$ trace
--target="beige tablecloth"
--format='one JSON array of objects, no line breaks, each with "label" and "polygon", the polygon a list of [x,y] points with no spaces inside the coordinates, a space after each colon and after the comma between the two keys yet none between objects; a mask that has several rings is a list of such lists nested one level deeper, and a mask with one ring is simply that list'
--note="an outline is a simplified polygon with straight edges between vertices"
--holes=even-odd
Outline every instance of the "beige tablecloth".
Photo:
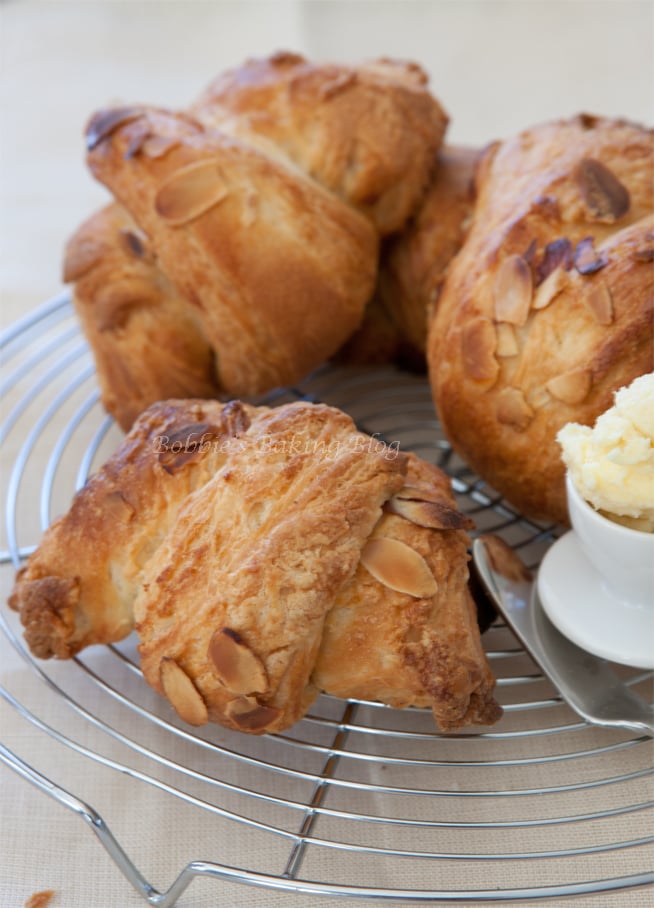
[{"label": "beige tablecloth", "polygon": [[[185,104],[219,71],[248,57],[291,48],[317,59],[355,61],[382,55],[416,59],[430,72],[433,89],[451,115],[450,141],[479,145],[545,119],[589,111],[652,122],[654,41],[651,2],[604,0],[566,2],[562,0],[438,2],[403,0],[228,2],[87,2],[6,0],[0,8],[1,109],[0,296],[4,327],[59,291],[62,248],[70,232],[107,196],[85,171],[81,135],[88,113],[107,102],[140,100],[173,107]],[[71,753],[18,716],[6,702],[0,701],[0,739],[27,761],[110,816],[148,878],[161,889],[168,885],[187,861],[206,858],[255,867],[265,865],[264,854],[239,855],[238,842],[213,843],[207,818],[116,771]],[[83,821],[0,764],[0,908],[19,908],[35,890],[54,889],[52,908],[126,908],[143,903],[120,876]],[[198,879],[179,903],[185,906],[254,906],[334,904],[316,896],[299,896]],[[3,640],[0,644],[0,681],[18,699],[43,710],[50,724],[65,731],[73,720],[56,697],[45,695],[32,672]],[[652,891],[640,890],[579,897],[571,902],[579,907],[651,905]],[[11,583],[12,569],[3,567],[3,600]],[[605,770],[619,772],[622,758],[618,750]],[[88,725],[70,731],[83,741],[93,733]],[[3,451],[2,470],[6,470],[16,450]],[[543,877],[535,863],[534,878],[541,886],[553,882]],[[470,885],[484,885],[478,868]],[[410,886],[410,877],[385,884]],[[524,832],[524,851],[530,850],[529,829]],[[584,807],[593,809],[592,788]]]}]

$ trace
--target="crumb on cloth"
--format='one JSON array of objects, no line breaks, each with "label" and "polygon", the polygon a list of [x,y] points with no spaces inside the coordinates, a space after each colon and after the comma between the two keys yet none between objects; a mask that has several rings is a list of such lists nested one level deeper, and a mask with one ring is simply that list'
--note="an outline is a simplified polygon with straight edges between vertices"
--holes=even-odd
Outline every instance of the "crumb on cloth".
[{"label": "crumb on cloth", "polygon": [[24,904],[24,908],[46,908],[55,894],[54,890],[49,889],[37,892],[31,895]]}]

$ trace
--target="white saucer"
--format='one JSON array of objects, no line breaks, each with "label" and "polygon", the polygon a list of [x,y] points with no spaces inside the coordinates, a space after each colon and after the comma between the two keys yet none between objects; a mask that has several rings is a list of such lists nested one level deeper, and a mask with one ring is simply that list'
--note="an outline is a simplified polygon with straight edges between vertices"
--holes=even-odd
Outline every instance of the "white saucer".
[{"label": "white saucer", "polygon": [[631,604],[614,596],[584,554],[574,531],[570,531],[556,542],[547,552],[541,564],[538,576],[538,591],[544,611],[559,631],[583,649],[609,660],[631,666],[652,669],[654,665],[654,610]]}]

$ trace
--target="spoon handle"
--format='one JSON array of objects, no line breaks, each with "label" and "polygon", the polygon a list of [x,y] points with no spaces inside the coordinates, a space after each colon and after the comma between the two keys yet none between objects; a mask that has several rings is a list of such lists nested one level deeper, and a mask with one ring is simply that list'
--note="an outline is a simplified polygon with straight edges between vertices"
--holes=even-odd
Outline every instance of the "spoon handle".
[{"label": "spoon handle", "polygon": [[654,736],[654,708],[623,683],[619,679],[606,661],[583,650],[560,633],[547,617],[540,604],[532,575],[513,550],[499,537],[487,534],[479,537],[473,542],[473,563],[481,581],[509,626],[544,673],[556,686],[564,700],[582,717],[593,724],[624,728]]}]

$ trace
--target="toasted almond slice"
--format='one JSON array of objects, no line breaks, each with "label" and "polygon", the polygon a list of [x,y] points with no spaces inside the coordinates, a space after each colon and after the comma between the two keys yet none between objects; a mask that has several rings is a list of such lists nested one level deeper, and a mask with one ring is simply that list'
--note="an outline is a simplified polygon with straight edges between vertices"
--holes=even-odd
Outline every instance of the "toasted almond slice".
[{"label": "toasted almond slice", "polygon": [[268,687],[268,677],[261,659],[250,649],[237,632],[227,627],[214,631],[209,644],[208,654],[219,680],[232,692],[240,694],[249,694],[266,691]]},{"label": "toasted almond slice", "polygon": [[369,540],[362,551],[361,562],[374,578],[390,588],[417,598],[428,598],[436,594],[438,585],[425,559],[411,547],[400,541],[386,537],[377,537]]},{"label": "toasted almond slice", "polygon": [[576,167],[574,177],[587,210],[587,219],[594,222],[607,223],[614,223],[629,211],[630,204],[630,196],[627,189],[609,168],[600,161],[592,158],[583,158]]},{"label": "toasted almond slice", "polygon": [[559,294],[562,291],[568,280],[566,272],[563,268],[559,267],[551,272],[537,289],[532,302],[532,308],[535,310],[541,310],[547,307]]},{"label": "toasted almond slice", "polygon": [[508,387],[501,390],[497,398],[496,416],[500,423],[510,426],[518,431],[524,431],[532,421],[535,415],[533,410],[526,401],[524,394],[519,388]]},{"label": "toasted almond slice", "polygon": [[358,76],[354,71],[342,72],[335,75],[331,78],[327,78],[325,82],[321,87],[320,94],[325,100],[330,99],[358,82]]},{"label": "toasted almond slice", "polygon": [[172,225],[181,225],[198,217],[226,198],[228,190],[217,164],[214,160],[204,160],[187,165],[174,173],[158,190],[155,200],[155,207],[159,215]]},{"label": "toasted almond slice", "polygon": [[144,140],[141,150],[147,157],[155,159],[163,157],[170,151],[181,144],[178,138],[165,136],[149,135]]},{"label": "toasted almond slice", "polygon": [[496,346],[497,342],[495,329],[490,319],[483,317],[477,317],[472,319],[463,327],[461,335],[461,345],[462,361],[465,372],[474,380],[481,381],[495,381],[499,371],[499,365],[495,357]]},{"label": "toasted almond slice", "polygon": [[525,324],[529,313],[533,290],[533,283],[531,271],[528,264],[521,255],[514,254],[507,257],[500,265],[493,285],[495,319],[500,322],[507,322],[520,326]]},{"label": "toasted almond slice", "polygon": [[236,400],[232,400],[223,407],[221,414],[221,423],[224,433],[228,436],[238,437],[247,431],[251,424],[251,420],[245,407],[241,401]]},{"label": "toasted almond slice", "polygon": [[87,148],[90,152],[102,141],[123,125],[138,118],[144,114],[144,107],[133,107],[116,108],[99,111],[92,118],[86,130],[86,140]]},{"label": "toasted almond slice", "polygon": [[146,118],[134,124],[130,132],[128,140],[123,154],[125,160],[130,160],[141,152],[144,143],[151,134],[151,127]]},{"label": "toasted almond slice", "polygon": [[602,279],[592,284],[584,298],[585,301],[600,325],[608,325],[612,323],[614,319],[613,300],[609,285]]},{"label": "toasted almond slice", "polygon": [[566,236],[552,241],[546,245],[541,259],[536,268],[536,285],[543,283],[549,277],[551,273],[560,268],[566,271],[571,269],[573,262],[573,249],[570,241]]},{"label": "toasted almond slice", "polygon": [[225,709],[226,716],[245,731],[256,732],[263,731],[279,717],[282,711],[278,708],[260,704],[256,698],[247,696],[236,699],[229,702]]},{"label": "toasted almond slice", "polygon": [[603,252],[597,252],[594,247],[594,238],[590,236],[580,240],[575,248],[574,257],[574,265],[576,269],[580,274],[587,275],[595,273],[608,265],[608,256]]},{"label": "toasted almond slice", "polygon": [[431,488],[427,486],[417,486],[406,484],[393,496],[396,499],[404,499],[416,501],[435,502],[443,502],[444,497],[443,492],[435,488]]},{"label": "toasted almond slice", "polygon": [[161,683],[165,694],[180,717],[189,724],[197,726],[206,724],[208,720],[208,713],[206,705],[201,695],[190,678],[174,659],[165,656],[161,661],[159,669]]},{"label": "toasted almond slice", "polygon": [[546,383],[546,387],[552,396],[565,403],[572,405],[580,403],[587,397],[592,385],[592,373],[587,369],[581,369],[571,370],[553,378]]},{"label": "toasted almond slice", "polygon": [[497,340],[496,355],[500,357],[511,357],[517,355],[519,351],[519,347],[513,326],[509,323],[501,322],[496,326],[497,336]]},{"label": "toasted almond slice", "polygon": [[166,473],[173,475],[189,463],[197,461],[208,452],[216,441],[223,439],[223,432],[221,428],[207,423],[195,423],[175,429],[170,435],[162,435],[157,437],[157,446],[158,462]]},{"label": "toasted almond slice", "polygon": [[422,527],[442,530],[459,529],[470,529],[474,528],[474,522],[468,517],[460,512],[454,507],[438,502],[411,500],[393,497],[385,505],[386,510],[404,518],[417,525]]}]

